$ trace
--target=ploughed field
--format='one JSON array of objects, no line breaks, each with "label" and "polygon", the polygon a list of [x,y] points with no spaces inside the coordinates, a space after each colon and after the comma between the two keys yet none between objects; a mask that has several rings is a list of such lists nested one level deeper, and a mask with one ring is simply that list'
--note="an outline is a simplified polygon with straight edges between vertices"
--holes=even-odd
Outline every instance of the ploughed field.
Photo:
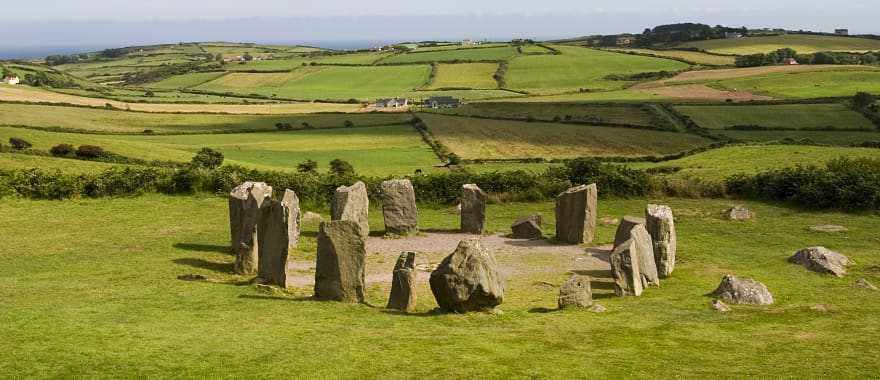
[{"label": "ploughed field", "polygon": [[[724,200],[643,199],[599,200],[599,218],[640,215],[648,201],[670,204],[675,213],[678,236],[678,263],[672,276],[639,297],[611,297],[600,252],[583,248],[561,254],[554,246],[495,248],[493,252],[507,280],[502,313],[436,314],[424,270],[418,271],[416,312],[408,316],[383,310],[390,289],[389,273],[399,252],[368,251],[366,305],[308,301],[312,287],[298,286],[286,291],[266,291],[248,283],[250,278],[232,275],[226,198],[210,196],[144,196],[132,198],[63,201],[0,200],[0,227],[5,232],[0,251],[8,266],[0,277],[0,339],[17,349],[0,352],[0,372],[26,377],[87,376],[194,377],[215,376],[244,377],[259,373],[270,376],[345,377],[411,377],[415,376],[492,377],[638,376],[697,377],[723,373],[733,376],[788,377],[869,377],[880,370],[878,352],[869,349],[879,337],[877,292],[852,286],[857,277],[879,283],[875,233],[878,216],[799,212],[766,204],[746,203],[758,216],[749,222],[722,221],[719,213],[731,204]],[[729,314],[712,311],[708,295],[728,273],[765,282],[777,302],[770,306],[734,306]],[[816,274],[785,260],[796,250],[818,243],[845,254],[856,261],[845,278]],[[586,271],[595,278],[593,301],[608,308],[605,313],[555,309],[558,286],[574,272]],[[489,230],[503,234],[519,215],[542,211],[552,232],[553,203],[489,205]],[[291,274],[307,278],[314,270],[316,224],[305,223],[301,246],[291,257]],[[420,226],[423,231],[456,229],[458,216],[447,208],[420,207]],[[420,252],[416,264],[429,265],[450,252],[428,249]],[[835,223],[849,228],[843,233],[812,232],[810,226]],[[615,226],[600,224],[597,245],[612,242]],[[381,212],[371,209],[371,227],[380,235],[382,230]],[[190,274],[206,276],[207,282],[178,281],[177,277]],[[283,352],[266,351],[266,341]],[[327,216],[327,209],[304,207]],[[369,241],[384,243],[377,235]],[[591,271],[586,263],[599,263]]]}]

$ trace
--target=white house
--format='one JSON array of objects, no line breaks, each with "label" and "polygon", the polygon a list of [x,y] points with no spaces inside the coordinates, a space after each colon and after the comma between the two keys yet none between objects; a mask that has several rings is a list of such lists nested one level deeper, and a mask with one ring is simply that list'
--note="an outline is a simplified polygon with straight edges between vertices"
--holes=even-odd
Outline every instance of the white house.
[{"label": "white house", "polygon": [[408,99],[404,98],[384,98],[382,99],[377,99],[376,104],[376,108],[389,108],[406,107],[408,104]]},{"label": "white house", "polygon": [[8,76],[4,78],[3,79],[3,83],[5,83],[11,85],[15,85],[20,83],[20,78],[17,76]]}]

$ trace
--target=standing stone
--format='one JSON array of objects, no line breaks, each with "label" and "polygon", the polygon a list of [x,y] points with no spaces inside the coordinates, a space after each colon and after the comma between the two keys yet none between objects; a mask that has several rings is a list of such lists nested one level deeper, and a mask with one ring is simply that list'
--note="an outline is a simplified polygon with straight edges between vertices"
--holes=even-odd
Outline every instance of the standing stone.
[{"label": "standing stone", "polygon": [[441,309],[462,313],[492,308],[503,303],[504,282],[499,272],[493,255],[481,246],[479,239],[472,238],[462,240],[454,252],[445,258],[431,274],[429,282],[433,294]]},{"label": "standing stone", "polygon": [[556,201],[556,230],[557,240],[562,243],[575,244],[589,243],[593,241],[595,235],[597,212],[597,188],[595,184],[591,184],[571,188],[559,195]]},{"label": "standing stone", "polygon": [[270,198],[263,202],[260,208],[260,216],[257,230],[259,243],[258,278],[262,284],[274,284],[282,288],[287,288],[287,263],[289,251],[289,225],[290,221],[288,208],[281,202]]},{"label": "standing stone", "polygon": [[466,184],[462,186],[461,203],[461,231],[465,233],[476,234],[482,234],[485,229],[486,207],[487,195],[476,184]]},{"label": "standing stone", "polygon": [[653,249],[653,254],[658,274],[662,278],[670,276],[674,269],[675,265],[677,245],[677,239],[672,209],[664,205],[657,205],[649,204],[646,208],[646,228],[652,239]]},{"label": "standing stone", "polygon": [[640,265],[639,261],[638,244],[631,239],[615,248],[610,257],[612,275],[614,282],[615,294],[618,296],[640,296],[643,290],[642,276],[639,269]]},{"label": "standing stone", "polygon": [[256,274],[259,254],[258,249],[258,238],[256,230],[259,219],[260,207],[265,200],[271,198],[272,188],[263,182],[245,182],[232,190],[228,198],[231,242],[231,248],[236,258],[234,268],[235,273],[241,275],[251,275]]},{"label": "standing stone", "polygon": [[824,247],[818,246],[803,249],[797,252],[788,259],[789,262],[799,264],[814,272],[832,274],[838,277],[843,277],[846,273],[846,266],[850,265],[850,260],[845,256],[837,252],[831,251]]},{"label": "standing stone", "polygon": [[734,304],[768,305],[774,302],[773,298],[765,285],[752,279],[739,279],[732,275],[725,275],[717,289],[711,294],[723,301]]},{"label": "standing stone", "polygon": [[289,246],[290,249],[294,249],[297,247],[298,241],[300,235],[302,214],[298,197],[294,191],[286,189],[281,203],[286,210],[288,216],[287,227],[287,231]]},{"label": "standing stone", "polygon": [[646,225],[646,220],[642,218],[631,216],[624,216],[622,220],[621,220],[615,233],[614,246],[618,246],[631,238],[631,230],[638,225]]},{"label": "standing stone", "polygon": [[615,239],[615,247],[625,243],[631,240],[639,257],[639,267],[643,288],[650,286],[659,286],[660,282],[657,268],[654,259],[652,239],[645,227],[645,220],[637,217],[625,216],[622,220],[616,232]]},{"label": "standing stone", "polygon": [[331,205],[331,221],[343,220],[355,222],[358,227],[359,234],[362,239],[366,239],[369,235],[369,222],[368,218],[369,206],[369,200],[366,186],[363,182],[359,181],[351,186],[341,186],[336,189],[333,201]]},{"label": "standing stone", "polygon": [[390,180],[382,182],[383,212],[386,232],[399,235],[405,235],[414,233],[418,231],[417,222],[418,222],[416,200],[413,186],[409,180],[405,179],[401,180]]},{"label": "standing stone", "polygon": [[543,238],[543,232],[541,228],[542,222],[542,218],[540,214],[536,214],[527,217],[521,218],[514,222],[511,226],[512,234],[512,238],[517,239],[524,239],[537,240]]},{"label": "standing stone", "polygon": [[592,297],[590,279],[589,277],[580,275],[574,275],[560,287],[560,293],[558,299],[558,307],[561,309],[571,306],[579,308],[586,308],[592,306]]},{"label": "standing stone", "polygon": [[330,300],[354,303],[364,302],[365,272],[365,259],[366,255],[364,241],[361,237],[358,225],[352,220],[321,222],[317,239],[317,250],[314,291],[316,300]]},{"label": "standing stone", "polygon": [[404,311],[411,311],[415,306],[416,299],[415,286],[416,275],[415,268],[415,252],[403,252],[399,257],[393,271],[392,285],[389,300],[386,308]]}]

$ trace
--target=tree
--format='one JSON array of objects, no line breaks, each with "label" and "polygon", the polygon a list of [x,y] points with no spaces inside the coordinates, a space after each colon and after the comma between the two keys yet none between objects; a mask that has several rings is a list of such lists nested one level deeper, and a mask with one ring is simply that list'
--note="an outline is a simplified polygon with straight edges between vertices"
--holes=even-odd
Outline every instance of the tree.
[{"label": "tree", "polygon": [[204,147],[194,156],[191,162],[193,166],[209,169],[215,169],[221,166],[223,162],[224,158],[223,154],[210,148]]},{"label": "tree", "polygon": [[248,52],[245,52],[243,56],[243,59],[246,61],[252,61],[254,57]]},{"label": "tree", "polygon": [[865,109],[873,105],[877,100],[875,96],[869,93],[863,92],[859,92],[855,94],[852,100],[854,107],[858,109]]},{"label": "tree", "polygon": [[311,160],[307,160],[298,164],[297,167],[298,172],[303,173],[316,173],[317,171],[318,163],[315,161]]},{"label": "tree", "polygon": [[155,95],[153,91],[149,90],[146,91],[144,96],[147,97],[154,97],[154,95]]},{"label": "tree", "polygon": [[222,54],[221,53],[217,53],[214,57],[214,60],[218,62],[224,62],[224,58]]},{"label": "tree", "polygon": [[354,175],[355,171],[352,165],[346,161],[338,159],[335,159],[330,162],[330,172],[335,175],[344,176]]},{"label": "tree", "polygon": [[28,149],[32,147],[32,144],[25,140],[20,138],[12,137],[8,140],[10,144],[15,150],[23,150]]}]

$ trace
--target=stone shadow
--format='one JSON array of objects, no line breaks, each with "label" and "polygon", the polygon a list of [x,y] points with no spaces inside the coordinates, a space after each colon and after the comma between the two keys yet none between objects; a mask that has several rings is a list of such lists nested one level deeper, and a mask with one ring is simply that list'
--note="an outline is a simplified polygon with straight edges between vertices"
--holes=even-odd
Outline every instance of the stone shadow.
[{"label": "stone shadow", "polygon": [[198,252],[213,252],[220,253],[231,254],[232,252],[229,246],[223,245],[202,244],[192,243],[175,243],[172,247],[179,249]]},{"label": "stone shadow", "polygon": [[561,311],[561,309],[557,308],[536,307],[528,310],[529,313],[549,313]]},{"label": "stone shadow", "polygon": [[610,264],[610,257],[612,250],[593,247],[586,249],[586,252],[590,254],[591,256],[596,258],[602,261]]},{"label": "stone shadow", "polygon": [[234,268],[234,263],[227,263],[208,261],[203,259],[197,258],[178,258],[171,261],[180,265],[184,265],[197,268],[204,269],[216,272],[227,273],[231,273]]},{"label": "stone shadow", "polygon": [[280,301],[297,302],[320,301],[311,296],[305,297],[286,297],[266,295],[239,295],[238,298],[247,299],[269,300]]}]

